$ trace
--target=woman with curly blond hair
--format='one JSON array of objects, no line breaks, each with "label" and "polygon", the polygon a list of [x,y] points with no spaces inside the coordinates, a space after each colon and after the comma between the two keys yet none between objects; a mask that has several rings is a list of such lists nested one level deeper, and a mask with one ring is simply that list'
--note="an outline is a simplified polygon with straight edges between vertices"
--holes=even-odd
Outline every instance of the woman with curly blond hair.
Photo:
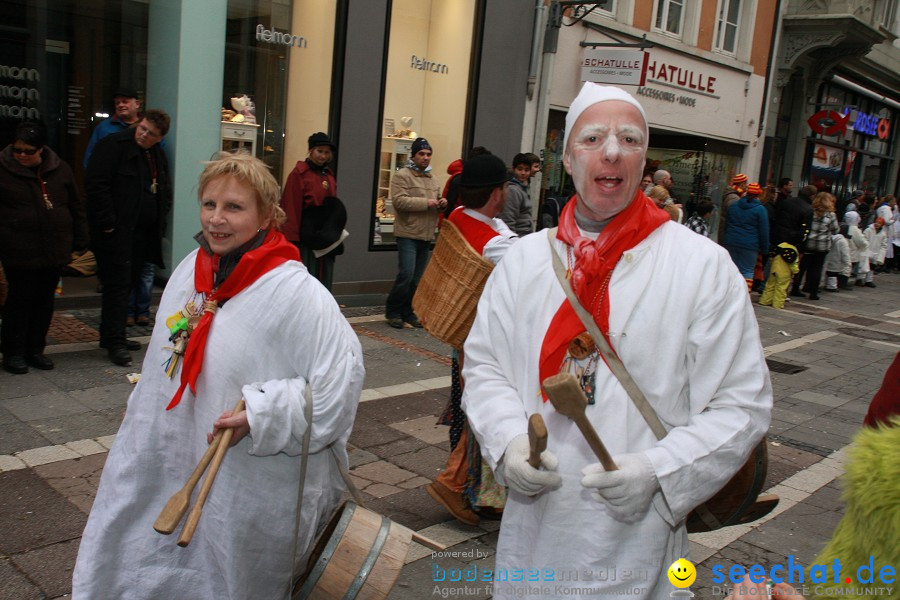
[{"label": "woman with curly blond hair", "polygon": [[794,289],[791,295],[802,296],[799,286],[805,274],[805,282],[801,290],[809,294],[808,299],[813,300],[819,300],[818,291],[825,258],[831,247],[833,236],[839,232],[839,224],[834,211],[835,207],[835,198],[831,193],[821,192],[814,196],[812,201],[813,215],[804,253],[800,263],[800,270],[794,281]]}]

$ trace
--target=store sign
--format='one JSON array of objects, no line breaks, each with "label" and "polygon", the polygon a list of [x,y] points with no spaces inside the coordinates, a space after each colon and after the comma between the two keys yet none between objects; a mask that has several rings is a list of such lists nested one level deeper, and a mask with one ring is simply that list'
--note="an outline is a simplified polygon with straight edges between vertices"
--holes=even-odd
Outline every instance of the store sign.
[{"label": "store sign", "polygon": [[846,133],[847,125],[849,119],[846,112],[842,115],[832,110],[825,109],[813,114],[807,121],[812,131],[821,135],[829,136],[833,136]]},{"label": "store sign", "polygon": [[[876,115],[870,115],[861,111],[857,111],[856,118],[851,126],[854,131],[872,136],[876,136],[882,140],[886,140],[890,133],[890,120]],[[843,112],[845,119],[849,118],[851,111],[850,107],[844,107]]]},{"label": "store sign", "polygon": [[645,82],[647,73],[649,54],[640,50],[605,48],[585,49],[581,64],[581,80],[590,82],[620,85],[632,85],[643,86]]},{"label": "store sign", "polygon": [[424,58],[420,58],[412,54],[410,68],[418,70],[422,70],[440,74],[449,74],[449,67],[445,64],[435,62]]},{"label": "store sign", "polygon": [[653,59],[647,67],[648,77],[655,82],[665,83],[670,86],[680,88],[686,91],[702,92],[711,95],[716,95],[715,85],[718,78],[702,71],[684,67],[672,62],[668,63],[662,60]]},{"label": "store sign", "polygon": [[30,82],[40,82],[40,74],[36,69],[16,66],[0,65],[0,118],[7,118],[31,120],[39,120],[41,117],[39,109],[35,106],[40,100],[40,94],[37,88],[30,86]]},{"label": "store sign", "polygon": [[259,41],[279,45],[307,48],[307,42],[306,37],[294,35],[288,32],[284,33],[273,30],[265,29],[262,24],[258,24],[256,28],[256,40]]}]

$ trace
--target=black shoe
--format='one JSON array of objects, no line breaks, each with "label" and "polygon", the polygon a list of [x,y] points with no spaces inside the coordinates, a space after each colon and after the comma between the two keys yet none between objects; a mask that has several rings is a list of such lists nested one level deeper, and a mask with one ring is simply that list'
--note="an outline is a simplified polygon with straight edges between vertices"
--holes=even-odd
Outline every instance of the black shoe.
[{"label": "black shoe", "polygon": [[816,301],[814,300],[818,300],[821,298],[816,294],[812,294],[806,299]]},{"label": "black shoe", "polygon": [[865,285],[865,287],[875,288],[877,287],[875,283],[874,285],[874,282],[867,282],[863,285]]},{"label": "black shoe", "polygon": [[400,318],[388,318],[387,321],[390,326],[394,328],[401,329],[404,327],[404,321]]},{"label": "black shoe", "polygon": [[[137,341],[131,340],[125,340],[125,348],[129,351],[137,351],[141,349],[141,343]],[[104,341],[100,341],[98,346],[102,349],[109,349],[108,343]]]},{"label": "black shoe", "polygon": [[108,350],[109,359],[115,364],[121,366],[131,366],[132,362],[132,359],[131,355],[127,349],[123,347],[116,347]]},{"label": "black shoe", "polygon": [[415,328],[423,328],[423,324],[420,321],[416,316],[414,316],[406,320],[406,324],[407,322]]},{"label": "black shoe", "polygon": [[3,369],[12,374],[26,374],[29,370],[27,365],[23,356],[17,355],[15,356],[4,356],[2,362]]},{"label": "black shoe", "polygon": [[825,290],[823,291],[835,293],[839,291],[837,288],[832,289],[827,287],[823,289]]},{"label": "black shoe", "polygon": [[52,370],[55,366],[52,360],[42,353],[38,353],[40,354],[26,355],[24,360],[29,365],[38,369],[45,370]]},{"label": "black shoe", "polygon": [[806,297],[805,294],[798,290],[791,290],[790,295],[790,296],[797,297]]}]

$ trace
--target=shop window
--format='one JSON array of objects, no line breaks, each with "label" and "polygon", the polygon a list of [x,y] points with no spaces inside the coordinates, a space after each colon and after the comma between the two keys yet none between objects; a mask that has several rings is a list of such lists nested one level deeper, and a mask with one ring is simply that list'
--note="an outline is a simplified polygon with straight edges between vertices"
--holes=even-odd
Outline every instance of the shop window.
[{"label": "shop window", "polygon": [[297,36],[291,29],[290,5],[272,0],[229,0],[227,13],[225,59],[222,107],[222,150],[252,152],[269,165],[279,180],[283,153],[283,137],[286,107],[287,65],[289,53],[299,41],[301,51],[306,39],[291,37],[291,45],[284,43],[286,36]]},{"label": "shop window", "polygon": [[655,29],[681,38],[682,33],[684,6],[684,0],[657,0],[655,7]]},{"label": "shop window", "polygon": [[719,11],[717,19],[717,28],[715,46],[716,50],[732,55],[736,53],[737,41],[739,26],[741,6],[740,0],[720,0]]},{"label": "shop window", "polygon": [[3,3],[3,25],[0,29],[0,137],[5,143],[11,139],[16,126],[24,120],[42,121],[48,128],[48,145],[72,166],[78,180],[82,178],[84,153],[93,129],[100,121],[113,113],[111,93],[119,87],[133,88],[143,96],[146,87],[148,23],[148,5],[146,0],[123,0],[116,2],[101,2],[97,0],[16,0]]},{"label": "shop window", "polygon": [[381,136],[378,162],[372,245],[379,246],[395,243],[393,231],[395,213],[390,198],[390,184],[396,171],[406,165],[412,142],[416,137],[425,137],[433,148],[431,172],[442,188],[448,177],[447,166],[462,155],[476,0],[393,0],[391,9],[388,56],[382,115],[380,123]]}]

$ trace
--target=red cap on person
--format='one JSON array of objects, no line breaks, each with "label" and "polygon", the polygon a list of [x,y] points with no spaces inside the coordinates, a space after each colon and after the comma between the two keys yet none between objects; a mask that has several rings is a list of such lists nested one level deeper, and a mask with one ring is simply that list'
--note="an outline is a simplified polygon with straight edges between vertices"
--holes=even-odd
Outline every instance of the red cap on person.
[{"label": "red cap on person", "polygon": [[735,175],[732,179],[732,184],[734,185],[747,182],[748,178],[746,174],[740,173]]},{"label": "red cap on person", "polygon": [[754,182],[748,185],[747,192],[748,195],[758,196],[762,193],[762,189],[758,183]]}]

